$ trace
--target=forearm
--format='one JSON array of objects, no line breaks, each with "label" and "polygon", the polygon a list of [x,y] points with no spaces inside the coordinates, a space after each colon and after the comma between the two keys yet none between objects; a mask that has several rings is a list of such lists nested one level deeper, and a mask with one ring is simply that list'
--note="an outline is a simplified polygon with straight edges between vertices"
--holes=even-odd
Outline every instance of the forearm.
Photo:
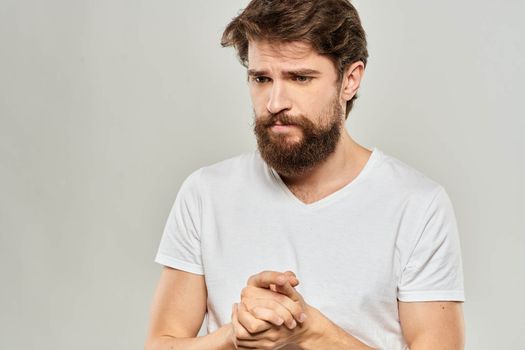
[{"label": "forearm", "polygon": [[145,349],[148,350],[235,350],[231,335],[231,324],[229,323],[209,334],[204,336],[192,338],[178,338],[167,336],[158,337],[152,341],[148,342]]},{"label": "forearm", "polygon": [[305,339],[303,339],[299,345],[305,350],[323,350],[327,349],[334,350],[375,350],[375,349],[366,345],[338,326],[327,318],[323,316],[320,322]]}]

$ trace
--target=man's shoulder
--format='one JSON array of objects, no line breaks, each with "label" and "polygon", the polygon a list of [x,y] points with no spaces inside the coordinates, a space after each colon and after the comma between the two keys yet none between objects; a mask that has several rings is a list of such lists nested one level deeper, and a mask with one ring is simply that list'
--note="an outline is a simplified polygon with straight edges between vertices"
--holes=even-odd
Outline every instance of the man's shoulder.
[{"label": "man's shoulder", "polygon": [[203,166],[195,170],[187,177],[186,181],[194,184],[199,187],[218,186],[223,186],[233,182],[233,183],[243,181],[253,177],[253,173],[260,173],[263,167],[263,162],[257,151],[248,151],[232,157]]},{"label": "man's shoulder", "polygon": [[443,186],[433,178],[422,171],[392,155],[381,152],[382,160],[377,174],[386,187],[393,191],[398,191],[406,193],[414,193],[425,194],[434,193]]},{"label": "man's shoulder", "polygon": [[233,176],[238,176],[248,171],[253,167],[259,165],[257,151],[248,151],[232,157],[210,164],[199,169],[203,176],[209,179],[222,179],[229,178]]},{"label": "man's shoulder", "polygon": [[253,181],[254,177],[253,173],[260,173],[261,168],[263,167],[261,158],[256,151],[250,151],[207,165],[200,167],[193,171],[186,177],[181,186],[180,192],[187,193],[193,196],[199,196],[205,193],[209,193],[217,191],[221,192],[224,190],[231,190],[247,182]]}]

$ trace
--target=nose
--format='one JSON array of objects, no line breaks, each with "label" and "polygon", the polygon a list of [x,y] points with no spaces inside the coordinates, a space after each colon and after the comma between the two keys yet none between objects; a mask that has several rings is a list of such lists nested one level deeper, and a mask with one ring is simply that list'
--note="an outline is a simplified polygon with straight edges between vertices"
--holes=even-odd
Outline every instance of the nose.
[{"label": "nose", "polygon": [[268,112],[272,114],[276,114],[280,112],[287,111],[291,109],[291,101],[288,95],[285,87],[282,82],[274,81],[271,88],[270,93],[269,99],[267,104],[267,108]]}]

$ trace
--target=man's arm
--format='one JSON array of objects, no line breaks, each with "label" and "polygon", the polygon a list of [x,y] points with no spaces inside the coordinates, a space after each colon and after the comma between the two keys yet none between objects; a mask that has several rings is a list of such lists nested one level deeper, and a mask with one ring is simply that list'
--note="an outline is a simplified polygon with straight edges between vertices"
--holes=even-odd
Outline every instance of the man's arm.
[{"label": "man's arm", "polygon": [[336,350],[375,350],[375,349],[365,344],[337,325],[325,316],[318,310],[309,306],[307,307],[311,310],[308,313],[310,318],[316,320],[316,321],[307,332],[307,335],[297,343],[299,345],[305,350],[327,349]]},{"label": "man's arm", "polygon": [[145,350],[162,350],[166,349],[175,350],[179,349],[190,350],[233,350],[231,324],[227,324],[214,332],[202,337],[196,337],[205,316],[207,295],[204,276],[166,267],[164,267],[156,290],[151,309],[150,326],[148,337],[145,346]]},{"label": "man's arm", "polygon": [[[410,350],[463,350],[465,340],[462,302],[438,301],[436,302],[398,302],[400,320],[404,337]],[[313,331],[304,341],[302,345],[305,350],[316,349],[372,349],[356,339],[325,317],[315,317],[324,321],[324,328],[313,327]]]},{"label": "man's arm", "polygon": [[408,345],[411,350],[439,350],[443,349],[452,350],[460,350],[464,349],[465,336],[463,311],[461,302],[447,301],[423,302],[402,302],[398,301],[400,320],[404,336]]}]

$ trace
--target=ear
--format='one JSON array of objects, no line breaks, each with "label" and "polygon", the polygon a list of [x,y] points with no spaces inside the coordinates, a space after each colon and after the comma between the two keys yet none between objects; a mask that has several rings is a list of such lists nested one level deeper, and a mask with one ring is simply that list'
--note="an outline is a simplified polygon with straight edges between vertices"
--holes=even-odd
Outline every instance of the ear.
[{"label": "ear", "polygon": [[341,89],[341,97],[344,101],[348,101],[352,99],[357,92],[360,86],[361,81],[364,75],[365,70],[364,63],[360,61],[357,61],[350,65],[345,68],[343,75]]}]

